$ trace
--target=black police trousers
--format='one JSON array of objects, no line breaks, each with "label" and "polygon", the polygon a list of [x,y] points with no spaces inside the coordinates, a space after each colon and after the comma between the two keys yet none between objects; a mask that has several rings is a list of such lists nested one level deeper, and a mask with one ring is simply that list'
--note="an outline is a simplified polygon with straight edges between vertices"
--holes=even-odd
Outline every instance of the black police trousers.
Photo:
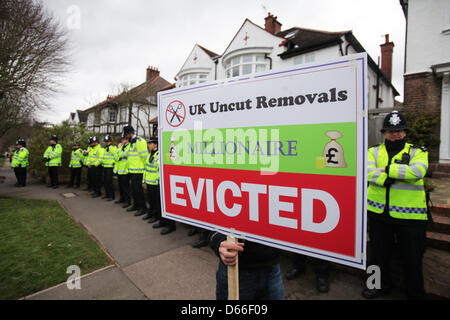
[{"label": "black police trousers", "polygon": [[80,168],[71,168],[71,173],[69,185],[72,186],[80,186],[81,179],[81,175],[82,167],[78,167]]},{"label": "black police trousers", "polygon": [[95,176],[95,167],[88,167],[87,172],[87,186],[88,190],[93,190],[94,186]]},{"label": "black police trousers", "polygon": [[101,193],[101,189],[103,182],[103,167],[99,165],[100,166],[90,168],[94,168],[92,175],[93,175],[93,186],[92,186],[95,193],[96,194],[100,195]]},{"label": "black police trousers", "polygon": [[50,179],[50,185],[53,186],[58,186],[59,182],[58,181],[58,166],[49,166],[48,169],[48,171]]},{"label": "black police trousers", "polygon": [[150,208],[150,215],[160,220],[161,225],[168,226],[173,226],[175,225],[175,221],[170,219],[162,218],[161,207],[160,189],[160,185],[154,185],[146,184],[147,192],[147,201],[149,202]]},{"label": "black police trousers", "polygon": [[115,198],[113,182],[113,168],[111,167],[104,167],[103,170],[103,182],[105,191],[105,195],[109,198]]},{"label": "black police trousers", "polygon": [[380,267],[381,275],[381,289],[389,290],[393,285],[390,270],[390,262],[396,238],[401,255],[403,266],[406,294],[408,299],[426,299],[426,294],[424,289],[423,270],[422,266],[424,253],[426,248],[426,221],[413,221],[410,223],[391,223],[372,216],[376,213],[368,213],[369,219],[370,255],[369,265],[376,265]]},{"label": "black police trousers", "polygon": [[145,209],[145,199],[143,190],[142,185],[143,174],[141,173],[132,173],[128,175],[130,175],[131,183],[132,196],[134,201],[133,206],[137,209]]},{"label": "black police trousers", "polygon": [[121,200],[126,203],[130,203],[131,202],[130,193],[130,175],[128,174],[124,174],[122,175],[118,175],[118,183],[119,187],[120,199]]},{"label": "black police trousers", "polygon": [[17,180],[17,182],[19,185],[26,186],[26,182],[27,168],[25,167],[17,167],[13,169]]}]

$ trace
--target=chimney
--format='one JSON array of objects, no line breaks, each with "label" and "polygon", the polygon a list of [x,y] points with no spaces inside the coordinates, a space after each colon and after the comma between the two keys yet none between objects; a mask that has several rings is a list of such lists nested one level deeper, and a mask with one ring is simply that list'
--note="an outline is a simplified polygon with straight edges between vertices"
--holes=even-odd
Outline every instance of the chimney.
[{"label": "chimney", "polygon": [[273,15],[269,12],[267,17],[265,19],[265,30],[273,34],[275,34],[281,31],[281,23],[277,21],[277,17]]},{"label": "chimney", "polygon": [[146,71],[146,81],[151,81],[157,77],[159,76],[159,70],[156,68],[149,66]]},{"label": "chimney", "polygon": [[385,43],[380,45],[381,51],[381,71],[388,76],[388,79],[391,80],[392,78],[392,63],[393,51],[394,43],[389,41],[389,34],[385,34]]}]

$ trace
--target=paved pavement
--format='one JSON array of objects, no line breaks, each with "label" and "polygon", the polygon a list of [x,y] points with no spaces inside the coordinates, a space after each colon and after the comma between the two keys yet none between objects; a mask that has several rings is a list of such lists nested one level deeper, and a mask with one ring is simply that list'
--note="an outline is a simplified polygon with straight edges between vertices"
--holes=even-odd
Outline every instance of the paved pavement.
[{"label": "paved pavement", "polygon": [[[218,261],[210,248],[194,249],[190,245],[197,240],[197,236],[187,237],[188,226],[178,223],[176,232],[164,236],[160,236],[160,229],[152,229],[151,225],[123,209],[119,205],[104,200],[91,198],[88,193],[79,189],[67,189],[63,187],[56,189],[50,189],[35,181],[31,181],[26,188],[14,188],[15,178],[7,162],[0,170],[0,177],[5,176],[4,183],[0,178],[0,197],[13,197],[37,199],[56,200],[65,208],[68,213],[86,229],[112,259],[112,265],[81,278],[81,290],[68,290],[65,283],[34,294],[24,299],[49,299],[53,300],[74,299],[92,300],[128,299],[137,300],[142,299],[163,300],[167,299],[180,300],[196,300],[215,299],[215,273]],[[302,277],[290,281],[284,280],[286,299],[363,299],[361,296],[363,271],[351,270],[334,265],[330,275],[331,288],[328,294],[319,294],[316,289],[314,271],[309,263],[306,272]],[[282,255],[281,267],[283,272],[290,268],[290,252]],[[402,299],[403,294],[394,292],[385,299]],[[63,194],[71,192],[76,195],[71,198],[65,198]]]}]

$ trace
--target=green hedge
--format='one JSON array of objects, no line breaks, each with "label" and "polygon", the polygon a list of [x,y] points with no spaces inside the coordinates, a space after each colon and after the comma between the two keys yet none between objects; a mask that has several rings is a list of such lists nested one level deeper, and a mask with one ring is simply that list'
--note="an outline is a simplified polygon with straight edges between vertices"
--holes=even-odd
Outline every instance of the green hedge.
[{"label": "green hedge", "polygon": [[428,149],[429,153],[429,161],[438,161],[438,154],[439,146],[440,142],[439,133],[436,129],[440,123],[440,119],[439,114],[434,113],[422,112],[404,112],[407,122],[409,131],[408,132],[408,142],[419,145],[424,146]]},{"label": "green hedge", "polygon": [[89,131],[84,124],[69,124],[68,122],[64,122],[60,125],[55,125],[51,127],[34,127],[32,131],[32,137],[27,140],[27,147],[30,152],[30,169],[31,173],[44,181],[48,173],[47,168],[43,159],[43,155],[49,144],[50,137],[55,134],[58,138],[58,143],[63,147],[62,162],[62,166],[58,174],[63,175],[70,174],[70,170],[68,167],[74,142],[78,142],[81,144],[81,148],[86,149],[88,145],[88,138],[94,135],[93,132]]}]

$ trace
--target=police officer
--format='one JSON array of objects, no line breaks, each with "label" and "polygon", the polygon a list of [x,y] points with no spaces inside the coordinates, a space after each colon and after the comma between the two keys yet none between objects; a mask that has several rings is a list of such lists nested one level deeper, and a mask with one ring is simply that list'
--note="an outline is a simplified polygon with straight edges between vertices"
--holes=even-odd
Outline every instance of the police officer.
[{"label": "police officer", "polygon": [[22,139],[18,139],[16,142],[16,149],[13,155],[11,166],[14,170],[17,180],[15,187],[25,187],[26,185],[27,166],[29,165],[29,152],[26,147],[26,142]]},{"label": "police officer", "polygon": [[90,174],[93,191],[94,192],[92,196],[94,198],[101,197],[102,175],[102,159],[103,151],[96,136],[93,136],[92,139],[91,148],[89,152],[87,162],[88,166],[88,170],[91,169],[91,174]]},{"label": "police officer", "polygon": [[80,143],[76,142],[75,142],[73,146],[73,149],[71,153],[71,158],[69,163],[69,167],[71,172],[70,182],[67,186],[69,189],[70,187],[79,188],[80,186],[82,169],[84,156],[83,152],[80,148]]},{"label": "police officer", "polygon": [[389,264],[395,238],[402,254],[405,279],[406,294],[409,299],[425,299],[422,264],[426,238],[426,228],[428,215],[426,196],[424,188],[424,178],[428,168],[428,153],[425,147],[406,143],[407,127],[405,116],[395,110],[385,117],[382,130],[385,139],[384,143],[370,148],[368,152],[368,177],[369,185],[367,199],[368,217],[371,252],[369,265],[377,265],[381,272],[381,288],[367,288],[361,293],[364,297],[370,299],[389,292],[392,287]]},{"label": "police officer", "polygon": [[143,178],[143,182],[147,185],[147,196],[151,211],[149,215],[150,218],[148,222],[151,223],[155,222],[159,219],[159,222],[153,225],[153,228],[163,228],[161,231],[161,236],[172,232],[176,230],[175,221],[168,219],[162,218],[161,213],[160,184],[159,185],[160,176],[159,163],[158,138],[151,138],[148,142],[148,148],[150,152],[145,165],[145,170]]},{"label": "police officer", "polygon": [[85,191],[92,192],[93,190],[94,180],[93,171],[94,169],[89,166],[89,161],[90,161],[89,157],[89,153],[91,152],[93,146],[94,146],[93,142],[93,138],[92,136],[88,138],[88,143],[89,145],[86,150],[83,150],[84,159],[83,160],[83,165],[87,167],[87,185],[86,189],[83,190]]},{"label": "police officer", "polygon": [[151,138],[148,141],[148,146],[149,154],[145,166],[143,177],[143,182],[146,186],[147,197],[147,201],[149,205],[148,213],[143,218],[143,220],[150,220],[147,222],[152,223],[158,221],[160,218],[161,213],[161,209],[159,193],[159,161],[158,140],[155,138]]},{"label": "police officer", "polygon": [[112,201],[115,199],[115,195],[114,190],[113,181],[115,158],[118,149],[117,146],[112,145],[112,139],[110,135],[106,135],[104,139],[105,145],[104,149],[102,156],[103,176],[104,178],[103,182],[105,190],[105,195],[103,198],[107,199],[107,201]]},{"label": "police officer", "polygon": [[142,184],[144,169],[148,154],[147,145],[146,141],[142,138],[136,135],[133,126],[125,126],[123,132],[125,136],[130,142],[126,154],[128,161],[128,172],[130,176],[132,193],[134,202],[132,207],[128,208],[127,212],[137,211],[134,216],[139,216],[145,214],[145,199],[143,191]]},{"label": "police officer", "polygon": [[129,146],[129,142],[127,138],[122,133],[121,141],[118,146],[118,150],[115,156],[115,162],[114,173],[117,174],[118,180],[120,199],[114,202],[118,204],[124,203],[123,208],[127,208],[131,205],[130,190],[130,177],[128,173],[128,161],[126,155]]},{"label": "police officer", "polygon": [[50,144],[44,153],[43,157],[46,165],[48,167],[48,171],[50,179],[50,184],[47,186],[55,189],[58,188],[58,169],[61,165],[62,161],[62,146],[58,143],[58,139],[56,135],[52,135],[50,139]]}]

